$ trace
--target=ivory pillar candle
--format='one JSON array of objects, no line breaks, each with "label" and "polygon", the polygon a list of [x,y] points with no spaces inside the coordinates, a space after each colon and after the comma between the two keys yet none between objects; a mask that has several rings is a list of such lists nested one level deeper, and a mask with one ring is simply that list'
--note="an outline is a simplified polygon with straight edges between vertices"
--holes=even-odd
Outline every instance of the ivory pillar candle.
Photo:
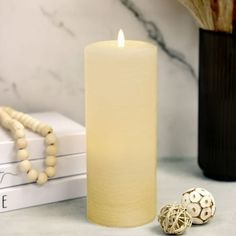
[{"label": "ivory pillar candle", "polygon": [[88,159],[87,162],[88,182],[87,187],[87,213],[88,219],[96,223],[108,226],[124,227],[137,226],[150,222],[155,218],[156,212],[156,147],[157,143],[156,126],[157,121],[156,108],[156,81],[157,51],[155,46],[146,42],[125,40],[120,34],[120,41],[109,41],[99,42],[89,45],[85,50],[86,97],[87,154]]}]

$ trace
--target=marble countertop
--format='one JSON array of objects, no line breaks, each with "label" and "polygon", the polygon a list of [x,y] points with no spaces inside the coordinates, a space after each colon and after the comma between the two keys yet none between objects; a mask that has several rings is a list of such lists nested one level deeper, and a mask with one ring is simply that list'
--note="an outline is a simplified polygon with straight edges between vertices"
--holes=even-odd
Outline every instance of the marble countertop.
[{"label": "marble countertop", "polygon": [[[95,225],[87,221],[86,216],[86,198],[72,200],[10,212],[0,214],[0,228],[1,236],[25,236],[29,235],[40,236],[72,236],[76,235],[91,236],[137,236],[142,235],[146,236],[157,235],[164,235],[156,221],[150,224],[141,227],[126,229],[109,228]],[[196,159],[190,158],[162,158],[158,164],[158,208],[167,203],[178,202],[182,192],[191,187],[199,186],[207,189],[214,195],[217,205],[217,209],[215,218],[207,224],[203,226],[193,226],[184,234],[193,236],[198,235],[204,236],[231,235],[235,235],[236,209],[236,187],[234,182],[219,182],[207,179],[203,177],[201,172],[196,163]]]}]

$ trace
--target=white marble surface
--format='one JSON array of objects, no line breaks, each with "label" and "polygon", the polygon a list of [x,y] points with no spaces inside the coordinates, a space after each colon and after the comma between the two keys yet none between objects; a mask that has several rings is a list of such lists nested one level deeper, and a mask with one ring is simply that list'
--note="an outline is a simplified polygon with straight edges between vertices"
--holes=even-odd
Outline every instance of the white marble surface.
[{"label": "white marble surface", "polygon": [[[0,214],[0,223],[1,235],[8,236],[26,236],[30,235],[39,236],[73,236],[77,235],[90,236],[139,236],[164,235],[161,230],[157,222],[152,223],[147,225],[135,228],[125,229],[109,228],[95,225],[87,221],[86,216],[86,199],[77,199],[58,203],[56,203],[32,208],[10,212]],[[233,187],[234,183],[219,182],[207,179],[203,177],[196,163],[195,159],[187,158],[180,158],[173,160],[170,158],[164,158],[159,161],[158,176],[158,208],[167,203],[177,202],[180,198],[180,194],[190,187],[200,186],[209,190],[215,197],[217,209],[215,217],[208,223],[202,226],[194,226],[189,229],[185,235],[198,236],[206,236],[235,235],[236,210],[236,203],[235,199],[236,193],[236,188]]]},{"label": "white marble surface", "polygon": [[[143,23],[129,10],[122,3],[127,3],[127,0],[69,0],[0,0],[0,104],[10,105],[22,110],[30,112],[50,110],[56,110],[84,124],[84,86],[83,63],[83,50],[86,45],[95,41],[115,38],[119,28],[123,28],[128,39],[146,40],[156,43],[149,38]],[[197,82],[187,67],[159,48],[159,92],[158,97],[159,131],[159,156],[196,156],[197,138]],[[140,11],[146,21],[152,21],[160,32],[159,36],[159,43],[165,43],[166,48],[176,50],[191,66],[197,75],[198,45],[198,30],[189,14],[176,0],[131,0],[136,8]]]}]

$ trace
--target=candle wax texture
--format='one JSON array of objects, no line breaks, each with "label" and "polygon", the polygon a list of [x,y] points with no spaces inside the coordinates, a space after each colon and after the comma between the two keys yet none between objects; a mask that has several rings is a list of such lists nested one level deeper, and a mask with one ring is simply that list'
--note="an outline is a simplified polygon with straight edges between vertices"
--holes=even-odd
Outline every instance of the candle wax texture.
[{"label": "candle wax texture", "polygon": [[87,188],[87,213],[88,219],[98,224],[117,227],[129,227],[142,225],[151,221],[155,218],[156,212],[156,148],[157,142],[156,127],[157,119],[156,92],[157,88],[156,84],[157,50],[155,46],[149,43],[127,40],[123,48],[117,47],[117,41],[107,41],[95,43],[88,46],[85,50],[86,98],[87,157],[88,155],[87,166],[88,179]]}]

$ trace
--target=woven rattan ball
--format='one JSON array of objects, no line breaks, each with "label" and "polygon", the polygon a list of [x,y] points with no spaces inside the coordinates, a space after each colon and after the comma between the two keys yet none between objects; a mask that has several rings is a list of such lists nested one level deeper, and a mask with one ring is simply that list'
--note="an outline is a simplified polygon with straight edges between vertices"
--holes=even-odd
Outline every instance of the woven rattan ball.
[{"label": "woven rattan ball", "polygon": [[193,224],[203,224],[207,222],[212,218],[214,217],[216,208],[214,197],[213,198],[212,194],[205,189],[201,188],[192,188],[183,193],[182,196],[181,202],[183,206],[187,208],[188,213],[192,216],[193,222]]},{"label": "woven rattan ball", "polygon": [[191,216],[183,206],[178,204],[168,204],[163,207],[160,211],[158,218],[159,224],[160,222],[161,227],[166,234],[180,234],[184,233],[185,230],[192,225],[192,218]]}]

